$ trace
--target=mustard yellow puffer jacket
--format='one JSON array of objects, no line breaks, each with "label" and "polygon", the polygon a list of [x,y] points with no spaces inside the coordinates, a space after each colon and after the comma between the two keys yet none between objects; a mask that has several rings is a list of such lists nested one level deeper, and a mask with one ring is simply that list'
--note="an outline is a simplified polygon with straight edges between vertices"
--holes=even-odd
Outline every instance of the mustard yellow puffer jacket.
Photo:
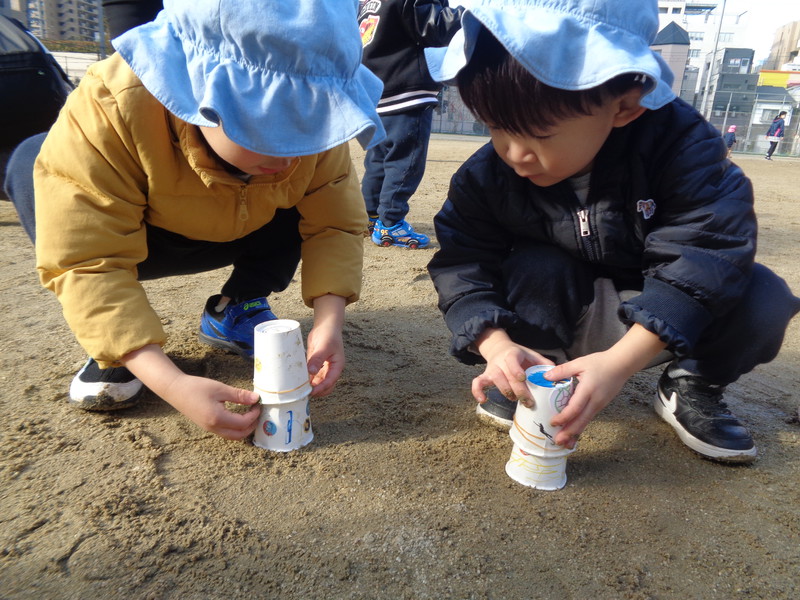
[{"label": "mustard yellow puffer jacket", "polygon": [[69,98],[44,143],[34,169],[37,239],[37,266],[42,284],[57,295],[68,323],[82,347],[104,367],[116,365],[121,357],[150,343],[164,344],[166,335],[137,278],[137,265],[147,257],[145,224],[151,224],[193,239],[223,242],[238,239],[262,227],[272,219],[276,209],[296,206],[301,216],[299,230],[302,237],[302,297],[307,306],[317,297],[333,293],[355,302],[360,291],[367,216],[347,144],[317,155],[299,157],[283,174],[254,176],[247,183],[223,170],[207,150],[198,128],[176,118],[144,88],[139,80],[117,54],[93,66]]}]

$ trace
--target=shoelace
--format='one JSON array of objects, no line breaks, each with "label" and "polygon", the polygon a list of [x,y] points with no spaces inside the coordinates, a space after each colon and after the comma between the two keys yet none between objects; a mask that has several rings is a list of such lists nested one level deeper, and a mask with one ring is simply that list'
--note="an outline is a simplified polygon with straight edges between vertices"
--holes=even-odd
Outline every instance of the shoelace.
[{"label": "shoelace", "polygon": [[709,416],[725,416],[732,415],[723,399],[723,394],[725,390],[725,386],[711,384],[701,378],[693,377],[682,377],[684,384],[689,396],[693,399],[692,404],[703,413]]}]

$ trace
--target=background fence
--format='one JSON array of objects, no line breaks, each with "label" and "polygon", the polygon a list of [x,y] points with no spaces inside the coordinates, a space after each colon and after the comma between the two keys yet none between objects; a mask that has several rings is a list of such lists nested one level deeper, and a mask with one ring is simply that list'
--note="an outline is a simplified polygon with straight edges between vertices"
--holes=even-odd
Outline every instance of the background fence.
[{"label": "background fence", "polygon": [[[793,106],[784,102],[771,100],[768,96],[760,96],[756,93],[743,93],[739,92],[726,99],[725,94],[718,95],[712,114],[707,118],[722,134],[732,125],[737,125],[737,143],[734,147],[734,152],[755,153],[765,154],[769,144],[766,138],[766,132],[775,116],[782,110],[787,111],[785,139],[777,147],[776,155],[793,156],[800,156],[800,118],[793,118]],[[488,130],[482,123],[477,122],[461,101],[456,88],[447,86],[440,95],[440,106],[436,109],[433,120],[433,131],[437,133],[448,133],[485,136],[489,134]]]}]

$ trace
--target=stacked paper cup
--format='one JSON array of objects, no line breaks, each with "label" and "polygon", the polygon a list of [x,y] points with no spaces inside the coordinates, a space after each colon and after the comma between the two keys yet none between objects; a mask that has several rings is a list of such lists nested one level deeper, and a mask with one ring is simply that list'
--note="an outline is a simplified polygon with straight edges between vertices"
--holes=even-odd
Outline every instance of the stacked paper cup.
[{"label": "stacked paper cup", "polygon": [[551,366],[542,365],[532,367],[526,370],[526,382],[534,404],[533,408],[528,408],[520,402],[516,409],[510,436],[514,444],[510,458],[506,465],[506,472],[514,480],[524,485],[542,490],[559,490],[566,484],[566,456],[575,450],[555,445],[554,438],[561,428],[550,425],[551,419],[566,406],[574,389],[573,380],[564,380],[553,382],[544,379],[543,375]]},{"label": "stacked paper cup", "polygon": [[253,440],[255,446],[273,451],[286,452],[303,447],[313,440],[310,418],[309,395],[311,391],[300,324],[296,321],[283,319],[264,322],[254,328],[254,388],[261,398],[261,413]]}]

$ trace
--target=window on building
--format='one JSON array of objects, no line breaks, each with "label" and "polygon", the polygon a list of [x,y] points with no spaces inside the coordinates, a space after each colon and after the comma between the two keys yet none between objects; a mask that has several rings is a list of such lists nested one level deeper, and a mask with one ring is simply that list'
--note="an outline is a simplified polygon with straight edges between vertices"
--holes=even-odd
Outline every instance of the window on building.
[{"label": "window on building", "polygon": [[668,10],[668,8],[666,7],[659,7],[659,13],[663,14],[667,14]]},{"label": "window on building", "polygon": [[704,32],[700,31],[692,31],[688,33],[690,40],[697,41],[702,41],[704,38]]},{"label": "window on building", "polygon": [[719,36],[719,42],[728,42],[732,41],[733,37],[733,33],[720,33]]},{"label": "window on building", "polygon": [[679,7],[674,7],[671,9],[671,13],[674,14],[680,14],[681,12],[681,8]]},{"label": "window on building", "polygon": [[698,49],[694,49],[696,50],[689,50],[688,58],[695,58],[700,57],[700,52],[702,52]]}]

